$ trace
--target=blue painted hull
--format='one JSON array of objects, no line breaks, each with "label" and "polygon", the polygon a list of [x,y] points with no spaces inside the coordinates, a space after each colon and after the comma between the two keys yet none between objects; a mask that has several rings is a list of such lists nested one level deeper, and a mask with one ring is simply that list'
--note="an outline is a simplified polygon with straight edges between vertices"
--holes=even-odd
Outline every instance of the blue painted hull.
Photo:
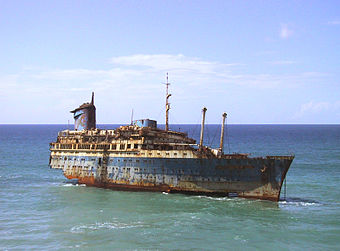
[{"label": "blue painted hull", "polygon": [[241,158],[229,154],[228,158],[203,159],[179,158],[152,158],[130,157],[98,157],[88,156],[68,155],[63,157],[52,158],[50,164],[52,168],[62,168],[66,177],[71,178],[76,178],[81,183],[93,186],[127,190],[133,190],[179,192],[197,194],[209,194],[228,195],[232,194],[242,197],[266,199],[275,201],[279,200],[282,183],[293,159],[293,157]]}]

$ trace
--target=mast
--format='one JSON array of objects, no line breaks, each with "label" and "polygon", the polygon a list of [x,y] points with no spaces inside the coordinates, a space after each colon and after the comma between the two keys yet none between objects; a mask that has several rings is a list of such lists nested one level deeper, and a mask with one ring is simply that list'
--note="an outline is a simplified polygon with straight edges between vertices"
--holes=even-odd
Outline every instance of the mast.
[{"label": "mast", "polygon": [[203,146],[203,142],[204,128],[205,118],[205,114],[207,110],[207,109],[205,106],[202,110],[203,114],[202,115],[202,122],[201,129],[200,140],[199,149],[201,150]]},{"label": "mast", "polygon": [[221,131],[220,146],[220,150],[223,155],[223,146],[224,136],[224,132],[225,120],[227,115],[228,114],[224,113],[222,115],[222,124]]},{"label": "mast", "polygon": [[132,107],[131,118],[131,125],[133,125],[133,115],[134,111]]},{"label": "mast", "polygon": [[168,88],[170,84],[168,81],[168,74],[167,72],[166,81],[167,79],[166,84],[166,107],[165,105],[166,111],[166,116],[165,127],[165,131],[168,131],[169,127],[168,122],[169,116],[170,104],[168,101],[168,100],[171,95],[171,94],[168,93]]}]

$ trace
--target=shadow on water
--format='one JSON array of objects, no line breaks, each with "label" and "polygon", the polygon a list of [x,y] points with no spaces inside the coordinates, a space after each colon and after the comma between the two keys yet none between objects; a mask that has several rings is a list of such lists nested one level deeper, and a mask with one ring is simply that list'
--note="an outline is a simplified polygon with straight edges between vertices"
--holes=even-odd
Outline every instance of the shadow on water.
[{"label": "shadow on water", "polygon": [[78,185],[78,180],[76,179],[73,179],[69,180],[63,181],[64,184],[67,184]]}]

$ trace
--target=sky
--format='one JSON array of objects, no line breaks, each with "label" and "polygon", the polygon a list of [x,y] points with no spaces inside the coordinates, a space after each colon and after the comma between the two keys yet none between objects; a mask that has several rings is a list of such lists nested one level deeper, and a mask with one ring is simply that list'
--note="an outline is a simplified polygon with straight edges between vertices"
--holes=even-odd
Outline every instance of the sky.
[{"label": "sky", "polygon": [[91,100],[91,92],[95,91],[95,103],[97,110],[97,124],[130,124],[132,108],[135,119],[148,118],[157,120],[161,124],[165,124],[165,90],[166,74],[169,73],[171,107],[169,121],[174,124],[200,123],[202,107],[207,106],[206,123],[220,123],[223,111],[228,113],[228,123],[235,124],[338,124],[340,120],[340,1],[197,1],[108,1],[100,0],[34,1],[0,0],[0,103],[1,109],[0,124],[66,124],[73,121],[71,110]]}]

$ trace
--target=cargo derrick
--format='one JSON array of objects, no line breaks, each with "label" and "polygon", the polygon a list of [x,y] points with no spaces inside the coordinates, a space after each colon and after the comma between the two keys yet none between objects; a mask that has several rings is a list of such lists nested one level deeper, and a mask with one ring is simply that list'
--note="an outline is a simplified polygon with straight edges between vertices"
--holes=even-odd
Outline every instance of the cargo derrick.
[{"label": "cargo derrick", "polygon": [[[223,154],[223,133],[226,114],[222,116],[221,140],[219,149],[213,149],[203,145],[205,107],[203,112],[200,143],[196,144],[195,140],[188,137],[186,133],[158,129],[156,121],[146,119],[133,121],[132,125],[122,126],[114,130],[104,130],[93,128],[95,119],[95,109],[92,96],[92,102],[81,106],[75,110],[75,121],[79,120],[79,110],[85,117],[82,121],[89,121],[82,130],[77,130],[79,123],[75,123],[75,130],[71,131],[67,130],[59,132],[56,142],[51,143],[50,167],[63,170],[65,176],[70,179],[77,179],[80,184],[123,190],[176,192],[192,194],[223,195],[279,201],[281,187],[294,156],[271,156],[250,158],[248,154]],[[87,119],[86,116],[92,116],[92,119]]]}]

